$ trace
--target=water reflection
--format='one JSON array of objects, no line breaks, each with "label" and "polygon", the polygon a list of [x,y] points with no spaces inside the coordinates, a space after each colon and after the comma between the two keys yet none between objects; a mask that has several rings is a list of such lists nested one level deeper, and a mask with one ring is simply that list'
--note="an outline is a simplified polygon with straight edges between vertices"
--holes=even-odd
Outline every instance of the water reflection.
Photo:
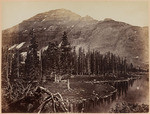
[{"label": "water reflection", "polygon": [[143,104],[149,104],[148,94],[149,92],[149,86],[148,75],[144,75],[144,76],[141,77],[143,78],[132,79],[128,81],[120,81],[119,83],[119,81],[112,84],[110,85],[114,85],[114,87],[119,91],[115,94],[114,94],[110,97],[102,100],[99,105],[97,105],[92,109],[91,109],[86,112],[101,112],[108,113],[112,107],[113,108],[114,108],[117,102],[122,102],[126,101],[126,102]]}]

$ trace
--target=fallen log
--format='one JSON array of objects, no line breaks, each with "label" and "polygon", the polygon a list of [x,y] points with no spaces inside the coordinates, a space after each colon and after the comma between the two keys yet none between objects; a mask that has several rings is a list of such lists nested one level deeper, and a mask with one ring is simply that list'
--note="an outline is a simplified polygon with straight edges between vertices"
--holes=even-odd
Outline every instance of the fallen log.
[{"label": "fallen log", "polygon": [[[41,113],[45,107],[48,103],[52,104],[53,112],[58,112],[60,110],[63,112],[68,112],[68,110],[65,105],[63,101],[63,99],[60,93],[52,94],[54,93],[52,93],[48,90],[47,89],[40,86],[38,86],[33,92],[32,90],[32,94],[30,94],[26,95],[20,99],[10,104],[9,103],[9,108],[10,112],[28,112]],[[43,97],[46,92],[47,96],[43,98]],[[49,108],[51,108],[50,106]]]}]

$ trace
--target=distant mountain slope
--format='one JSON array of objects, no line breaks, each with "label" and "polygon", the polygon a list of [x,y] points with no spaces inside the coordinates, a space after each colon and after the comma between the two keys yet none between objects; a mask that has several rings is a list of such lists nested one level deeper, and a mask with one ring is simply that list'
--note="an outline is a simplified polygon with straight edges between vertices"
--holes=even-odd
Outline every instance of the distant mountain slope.
[{"label": "distant mountain slope", "polygon": [[81,17],[81,16],[70,11],[65,9],[56,9],[58,10],[53,10],[43,13],[38,14],[31,18],[11,28],[2,31],[2,39],[3,47],[9,45],[9,47],[13,46],[14,44],[18,44],[24,42],[25,42],[22,49],[26,49],[26,48],[29,44],[30,39],[29,37],[29,33],[32,28],[34,28],[38,43],[39,43],[39,50],[43,47],[47,46],[49,41],[56,41],[60,42],[63,32],[66,31],[71,44],[77,46],[77,47],[82,46],[87,49],[89,47],[92,49],[96,49],[101,51],[101,53],[104,53],[108,51],[115,53],[124,57],[127,57],[129,62],[133,62],[135,65],[139,65],[143,67],[147,66],[148,64],[148,27],[142,27],[134,26],[121,22],[115,21],[111,19],[106,19],[103,21],[98,21],[89,16]]}]

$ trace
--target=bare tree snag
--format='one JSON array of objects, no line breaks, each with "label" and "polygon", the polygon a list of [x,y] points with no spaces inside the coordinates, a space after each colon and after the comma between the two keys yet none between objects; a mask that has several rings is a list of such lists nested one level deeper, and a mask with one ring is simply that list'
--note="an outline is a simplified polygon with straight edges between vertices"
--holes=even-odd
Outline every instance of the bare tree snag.
[{"label": "bare tree snag", "polygon": [[70,90],[70,83],[68,78],[67,85],[68,90]]}]

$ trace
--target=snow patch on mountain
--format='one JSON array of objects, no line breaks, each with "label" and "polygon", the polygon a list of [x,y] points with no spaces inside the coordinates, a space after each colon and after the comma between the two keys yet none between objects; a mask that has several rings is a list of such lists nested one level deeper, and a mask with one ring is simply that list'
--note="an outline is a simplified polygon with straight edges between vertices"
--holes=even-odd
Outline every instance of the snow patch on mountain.
[{"label": "snow patch on mountain", "polygon": [[17,45],[18,44],[15,44],[8,49],[9,50],[10,50],[14,49]]},{"label": "snow patch on mountain", "polygon": [[21,43],[16,46],[16,49],[19,49],[26,43],[24,42]]},{"label": "snow patch on mountain", "polygon": [[25,64],[25,61],[27,56],[27,52],[22,52],[20,53],[22,58],[23,58],[22,63],[23,64]]},{"label": "snow patch on mountain", "polygon": [[36,24],[36,22],[32,23],[35,24]]},{"label": "snow patch on mountain", "polygon": [[134,57],[137,59],[140,57],[138,56]]},{"label": "snow patch on mountain", "polygon": [[48,46],[46,46],[41,49],[43,51],[44,51],[48,49]]},{"label": "snow patch on mountain", "polygon": [[40,22],[44,22],[46,20],[44,19]]},{"label": "snow patch on mountain", "polygon": [[55,26],[49,26],[48,31],[53,31],[58,27]]},{"label": "snow patch on mountain", "polygon": [[61,41],[60,44],[59,43],[58,47],[61,47],[62,43]]},{"label": "snow patch on mountain", "polygon": [[21,52],[21,54],[20,52],[21,56],[26,57],[27,56],[27,52]]}]

